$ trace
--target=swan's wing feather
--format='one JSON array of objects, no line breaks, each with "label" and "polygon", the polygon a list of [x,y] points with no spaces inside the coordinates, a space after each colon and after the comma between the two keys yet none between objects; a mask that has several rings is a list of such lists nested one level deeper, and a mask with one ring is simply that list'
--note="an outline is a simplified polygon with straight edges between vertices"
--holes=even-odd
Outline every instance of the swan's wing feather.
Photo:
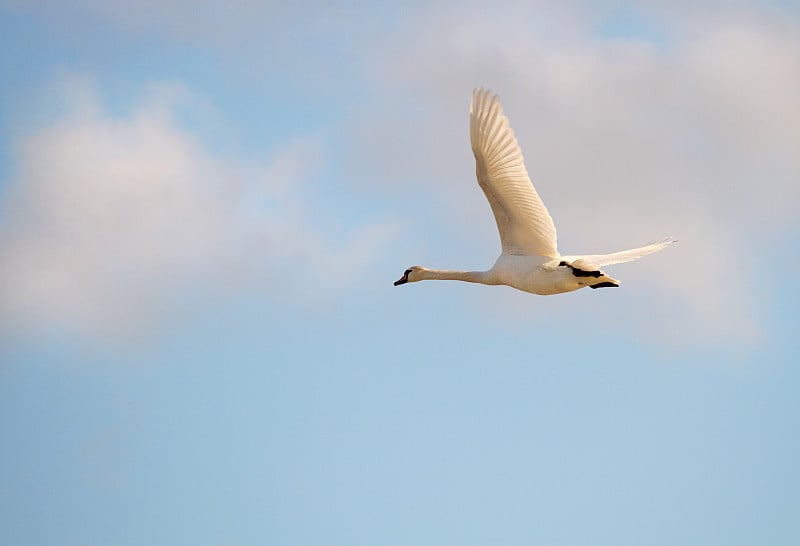
[{"label": "swan's wing feather", "polygon": [[525,167],[522,153],[497,96],[485,89],[474,89],[470,111],[470,135],[472,148],[476,159],[476,173],[478,181],[488,200],[497,223],[503,254],[537,255],[555,258],[559,257],[555,227],[552,219],[532,184]]},{"label": "swan's wing feather", "polygon": [[602,255],[564,256],[563,260],[569,263],[573,263],[578,260],[582,260],[598,268],[614,264],[629,262],[659,251],[678,241],[671,238],[665,238],[658,241],[651,242],[644,246],[638,248]]}]

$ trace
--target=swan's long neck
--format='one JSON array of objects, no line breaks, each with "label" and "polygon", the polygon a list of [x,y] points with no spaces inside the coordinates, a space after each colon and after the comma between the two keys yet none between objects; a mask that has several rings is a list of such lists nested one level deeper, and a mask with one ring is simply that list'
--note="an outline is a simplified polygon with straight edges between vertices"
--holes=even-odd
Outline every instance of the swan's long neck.
[{"label": "swan's long neck", "polygon": [[423,269],[420,280],[455,280],[475,283],[490,284],[494,284],[491,280],[488,271],[465,271],[445,270]]}]

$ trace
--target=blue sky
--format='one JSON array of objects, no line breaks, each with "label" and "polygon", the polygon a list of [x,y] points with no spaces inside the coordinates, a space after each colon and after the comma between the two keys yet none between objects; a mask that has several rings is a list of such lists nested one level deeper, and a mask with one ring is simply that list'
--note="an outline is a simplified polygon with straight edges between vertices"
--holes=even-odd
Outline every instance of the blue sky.
[{"label": "blue sky", "polygon": [[[276,545],[563,544],[793,544],[800,533],[800,419],[796,292],[790,283],[798,272],[800,14],[792,3],[633,4],[609,2],[448,2],[362,5],[351,2],[274,4],[232,0],[222,12],[215,2],[78,1],[73,4],[0,2],[0,534],[1,544],[272,544]],[[499,250],[494,221],[477,185],[467,132],[469,96],[481,84],[499,92],[535,183],[557,224],[562,253],[612,252],[671,234],[681,243],[639,262],[609,268],[624,287],[541,298],[510,289],[451,283],[390,284],[410,265],[471,269],[488,268]]]}]

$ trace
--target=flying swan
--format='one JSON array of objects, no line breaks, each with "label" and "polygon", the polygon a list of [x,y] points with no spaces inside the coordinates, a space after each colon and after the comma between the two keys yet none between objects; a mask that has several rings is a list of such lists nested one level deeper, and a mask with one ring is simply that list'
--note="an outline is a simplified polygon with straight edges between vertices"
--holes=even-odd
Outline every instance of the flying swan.
[{"label": "flying swan", "polygon": [[609,276],[599,268],[610,265],[632,261],[661,250],[676,241],[669,238],[647,244],[639,248],[601,255],[561,256],[557,249],[556,230],[552,219],[532,184],[525,167],[522,153],[497,96],[485,89],[474,89],[470,109],[470,140],[476,163],[476,176],[493,212],[500,236],[502,252],[492,268],[487,271],[463,271],[435,270],[419,266],[407,268],[400,279],[394,282],[394,286],[426,280],[455,280],[492,285],[505,285],[542,296],[574,291],[589,285],[592,289],[619,286],[620,281]]}]

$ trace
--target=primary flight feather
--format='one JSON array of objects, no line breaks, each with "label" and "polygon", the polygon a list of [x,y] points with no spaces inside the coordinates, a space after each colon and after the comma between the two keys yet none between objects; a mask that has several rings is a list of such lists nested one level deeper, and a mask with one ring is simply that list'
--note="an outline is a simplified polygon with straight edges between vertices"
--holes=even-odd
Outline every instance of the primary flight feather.
[{"label": "primary flight feather", "polygon": [[620,282],[599,269],[603,266],[631,261],[658,251],[675,242],[671,239],[665,239],[634,249],[602,255],[561,256],[557,249],[556,229],[551,217],[529,178],[521,151],[498,98],[489,91],[481,88],[474,90],[470,107],[470,139],[476,162],[476,176],[494,214],[501,242],[501,253],[493,267],[486,271],[463,271],[435,270],[417,266],[409,267],[395,285],[426,280],[458,280],[493,285],[507,285],[520,290],[542,295],[547,295],[573,291],[586,286],[594,288],[619,286]]}]

